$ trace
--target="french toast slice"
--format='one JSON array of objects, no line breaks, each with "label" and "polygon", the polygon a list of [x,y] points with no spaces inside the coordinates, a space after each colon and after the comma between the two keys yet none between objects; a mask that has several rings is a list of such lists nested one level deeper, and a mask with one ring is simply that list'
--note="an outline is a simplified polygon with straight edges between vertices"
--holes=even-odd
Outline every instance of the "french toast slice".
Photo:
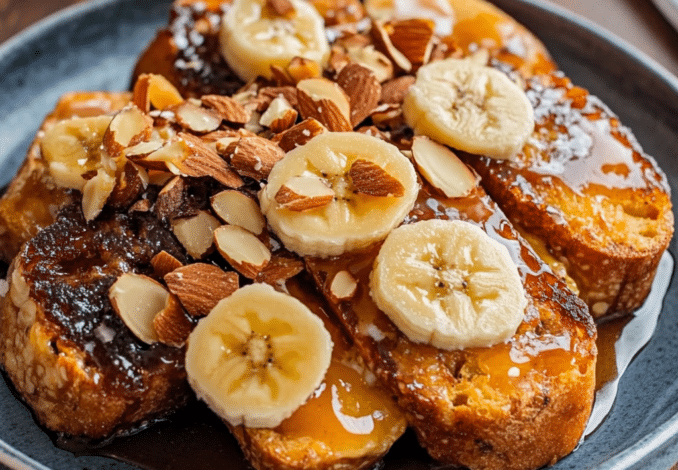
[{"label": "french toast slice", "polygon": [[[476,469],[531,469],[554,463],[574,449],[582,435],[592,407],[595,382],[596,329],[585,305],[538,257],[480,186],[466,197],[447,199],[424,183],[414,208],[404,224],[434,218],[467,221],[477,225],[508,248],[521,276],[528,301],[523,322],[510,340],[491,347],[447,351],[409,340],[375,304],[370,294],[369,279],[380,244],[366,251],[328,258],[306,258],[306,265],[368,366],[395,397],[416,431],[420,442],[434,458],[446,463]],[[331,285],[336,275],[346,270],[356,279],[358,286],[352,298],[338,301],[331,293]]]},{"label": "french toast slice", "polygon": [[658,264],[672,237],[674,221],[669,188],[666,177],[653,158],[645,154],[631,132],[605,104],[582,88],[575,86],[561,72],[527,80],[527,95],[535,110],[535,129],[522,151],[512,160],[501,160],[467,154],[463,157],[481,176],[483,186],[511,220],[539,244],[544,244],[555,261],[563,264],[567,273],[575,282],[580,296],[588,305],[595,318],[628,314],[640,307],[649,293]]},{"label": "french toast slice", "polygon": [[[42,158],[40,150],[40,138],[36,137],[29,148],[24,162],[0,199],[0,260],[7,262],[11,261],[24,243],[35,235],[37,231],[53,223],[59,210],[73,200],[71,192],[55,185],[50,176],[46,161]],[[97,92],[72,92],[60,98],[53,111],[47,115],[40,128],[38,136],[52,127],[56,122],[73,117],[86,117],[109,113],[119,110],[129,102],[131,93]]]}]

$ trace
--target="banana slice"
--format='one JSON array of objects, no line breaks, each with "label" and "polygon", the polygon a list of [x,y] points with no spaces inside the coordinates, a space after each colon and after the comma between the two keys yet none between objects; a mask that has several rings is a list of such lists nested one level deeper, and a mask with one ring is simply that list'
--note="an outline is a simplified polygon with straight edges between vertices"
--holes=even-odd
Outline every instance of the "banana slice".
[{"label": "banana slice", "polygon": [[260,76],[271,79],[271,65],[286,67],[294,56],[313,60],[324,66],[329,54],[329,46],[324,29],[324,20],[311,4],[301,0],[290,0],[293,9],[282,14],[269,7],[267,0],[235,0],[223,19],[220,35],[221,52],[231,69],[245,82]]},{"label": "banana slice", "polygon": [[186,358],[186,370],[189,382],[198,396],[223,419],[234,426],[242,424],[248,427],[275,427],[301,406],[320,384],[330,364],[333,342],[321,319],[312,313],[303,303],[264,284],[252,284],[238,290],[218,303],[208,315],[201,320],[189,337]]},{"label": "banana slice", "polygon": [[[41,152],[43,157],[48,162],[49,172],[59,186],[73,189],[82,190],[87,180],[81,175],[98,170],[108,158],[102,146],[104,133],[112,120],[112,116],[98,116],[94,117],[77,117],[61,121],[46,131],[41,141]],[[115,169],[115,162],[109,162],[113,170]]]},{"label": "banana slice", "polygon": [[[271,227],[287,248],[305,256],[328,257],[363,248],[381,240],[401,222],[414,205],[419,190],[416,174],[412,164],[396,147],[377,138],[360,133],[328,132],[315,137],[306,144],[291,151],[273,168],[267,184],[259,194],[261,208]],[[325,185],[328,191],[319,190],[320,185]]]},{"label": "banana slice", "polygon": [[534,116],[533,109],[524,91],[500,71],[467,59],[447,59],[426,64],[418,70],[415,84],[410,89],[403,102],[403,113],[407,123],[418,133],[460,150],[501,159],[510,159],[518,153],[534,129]]},{"label": "banana slice", "polygon": [[428,220],[398,227],[386,239],[376,259],[370,281],[371,295],[377,305],[410,340],[448,350],[489,346],[505,341],[515,333],[522,320],[527,303],[519,273],[506,248],[475,225],[461,221]]}]

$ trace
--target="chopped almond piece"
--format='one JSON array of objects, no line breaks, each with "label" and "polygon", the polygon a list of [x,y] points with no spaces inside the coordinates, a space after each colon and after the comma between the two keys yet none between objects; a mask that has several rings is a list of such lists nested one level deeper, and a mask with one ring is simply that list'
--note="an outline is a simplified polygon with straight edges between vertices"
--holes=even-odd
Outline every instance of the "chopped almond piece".
[{"label": "chopped almond piece", "polygon": [[218,251],[231,266],[247,278],[254,279],[265,267],[271,258],[270,250],[253,234],[245,229],[234,225],[224,225],[214,230],[214,238]]},{"label": "chopped almond piece", "polygon": [[377,20],[372,23],[371,34],[377,48],[390,57],[394,64],[404,71],[409,73],[412,69],[412,64],[408,58],[399,50],[394,46],[387,30],[384,22]]},{"label": "chopped almond piece", "polygon": [[111,194],[108,202],[112,207],[125,209],[129,207],[143,192],[147,187],[149,183],[149,178],[147,172],[142,168],[129,161],[127,161],[112,193]]},{"label": "chopped almond piece", "polygon": [[224,222],[244,228],[256,235],[261,234],[266,226],[266,222],[258,204],[254,199],[236,190],[225,190],[211,197],[211,204],[214,211]]},{"label": "chopped almond piece", "polygon": [[247,176],[259,180],[266,179],[274,165],[284,157],[284,153],[279,146],[269,140],[262,137],[255,136],[253,137],[242,137],[236,142],[231,143],[225,150],[225,154],[233,167],[240,175]]},{"label": "chopped almond piece", "polygon": [[382,84],[381,101],[383,103],[402,105],[404,99],[411,86],[415,83],[415,77],[411,75],[406,75],[388,81]]},{"label": "chopped almond piece", "polygon": [[347,49],[347,54],[350,60],[369,69],[374,73],[377,80],[381,83],[390,79],[393,78],[394,72],[393,62],[383,53],[375,49],[373,45],[370,45],[366,47],[355,47]]},{"label": "chopped almond piece", "polygon": [[288,129],[294,125],[298,116],[298,112],[294,109],[292,107],[283,96],[279,96],[272,101],[266,111],[260,116],[259,124],[270,128],[274,133],[278,133]]},{"label": "chopped almond piece", "polygon": [[82,208],[85,220],[90,221],[95,219],[103,209],[116,184],[116,178],[100,168],[93,178],[89,179],[85,184],[82,191]]},{"label": "chopped almond piece", "polygon": [[177,137],[187,143],[190,150],[187,157],[177,161],[175,160],[167,162],[167,166],[173,173],[187,176],[198,177],[211,177],[225,186],[235,188],[242,186],[244,182],[213,149],[198,137],[184,133],[179,133]]},{"label": "chopped almond piece", "polygon": [[135,84],[133,92],[133,102],[142,110],[148,112],[151,105],[157,109],[162,110],[167,107],[181,103],[184,99],[174,85],[162,75],[154,74],[141,74]]},{"label": "chopped almond piece", "polygon": [[167,108],[174,113],[176,118],[176,122],[183,128],[199,134],[215,131],[221,124],[223,118],[208,110],[196,105],[189,101]]},{"label": "chopped almond piece", "polygon": [[298,176],[288,179],[275,195],[275,200],[284,207],[290,210],[297,211],[303,211],[322,207],[330,203],[335,198],[335,193],[321,178],[314,176]]},{"label": "chopped almond piece", "polygon": [[130,206],[127,213],[140,212],[148,212],[151,210],[152,204],[150,200],[146,199],[139,199]]},{"label": "chopped almond piece", "polygon": [[266,8],[270,11],[276,16],[287,18],[291,18],[295,13],[295,9],[292,3],[288,0],[266,0]]},{"label": "chopped almond piece", "polygon": [[129,273],[125,273],[119,277],[109,290],[109,298],[114,309],[125,324],[137,338],[146,343],[150,344],[158,341],[158,337],[152,321],[157,314],[165,308],[170,294],[160,283],[144,275]]},{"label": "chopped almond piece", "polygon": [[222,224],[212,215],[206,211],[200,211],[198,214],[192,217],[175,219],[172,223],[172,230],[179,241],[187,251],[189,255],[196,259],[201,258],[209,253],[213,245],[214,230]]},{"label": "chopped almond piece", "polygon": [[381,96],[381,85],[372,71],[358,64],[349,64],[342,69],[337,78],[337,82],[342,89],[348,94],[351,111],[351,125],[354,127],[367,118],[378,104]]},{"label": "chopped almond piece", "polygon": [[214,265],[203,263],[194,263],[179,268],[165,275],[164,279],[170,292],[177,296],[188,313],[193,316],[206,316],[220,300],[230,295],[239,288],[239,275],[234,272],[226,272]]},{"label": "chopped almond piece", "polygon": [[330,292],[333,297],[338,300],[343,300],[350,299],[355,294],[357,287],[357,281],[348,271],[344,270],[337,273],[332,280],[330,287]]},{"label": "chopped almond piece", "polygon": [[387,32],[389,29],[389,37],[394,47],[400,51],[407,59],[412,64],[418,66],[427,63],[430,59],[431,53],[433,49],[433,43],[435,24],[433,20],[421,18],[414,18],[403,20],[393,21],[385,25]]},{"label": "chopped almond piece", "polygon": [[174,218],[177,214],[183,202],[184,196],[184,192],[186,187],[183,178],[179,176],[176,176],[168,182],[158,194],[155,209],[159,218],[169,220]]},{"label": "chopped almond piece", "polygon": [[235,124],[245,124],[250,121],[251,114],[244,106],[231,97],[219,95],[205,95],[200,98],[203,105],[215,111],[224,121]]},{"label": "chopped almond piece", "polygon": [[159,342],[170,346],[179,348],[184,346],[193,328],[194,324],[186,314],[177,296],[170,294],[167,298],[167,302],[162,310],[156,314],[153,320],[153,325]]},{"label": "chopped almond piece", "polygon": [[[130,160],[146,169],[150,170],[167,171],[168,167],[168,163],[179,162],[185,160],[192,152],[187,143],[183,140],[175,137],[156,150],[145,154],[146,148],[141,149],[141,153],[136,153],[128,152],[127,156]],[[149,149],[152,148],[149,144]]]},{"label": "chopped almond piece", "polygon": [[286,68],[287,73],[292,79],[296,83],[302,80],[312,78],[316,78],[322,76],[322,68],[318,62],[310,59],[299,57],[294,57]]},{"label": "chopped almond piece", "polygon": [[276,135],[272,138],[272,142],[276,143],[284,152],[288,152],[296,148],[305,144],[314,137],[328,131],[320,122],[312,118],[309,118],[281,133]]},{"label": "chopped almond piece", "polygon": [[176,258],[165,250],[163,250],[155,255],[151,260],[151,264],[153,268],[155,276],[162,278],[167,274],[183,266],[183,263]]},{"label": "chopped almond piece", "polygon": [[350,115],[350,105],[348,97],[338,84],[325,78],[313,78],[300,81],[297,85],[298,108],[303,119],[314,118],[326,126],[329,130],[338,132],[352,130]]},{"label": "chopped almond piece", "polygon": [[362,159],[358,159],[351,165],[348,174],[352,181],[354,192],[381,197],[385,197],[389,196],[400,197],[404,195],[405,189],[401,183],[397,179],[390,175],[382,168],[373,162]]},{"label": "chopped almond piece", "polygon": [[274,255],[264,269],[259,273],[255,279],[255,282],[261,282],[276,286],[295,276],[304,270],[304,263],[300,259],[285,257]]},{"label": "chopped almond piece", "polygon": [[103,136],[103,145],[110,156],[115,157],[121,154],[126,147],[133,146],[150,138],[153,128],[153,119],[144,113],[136,105],[130,105],[119,111],[112,119]]}]

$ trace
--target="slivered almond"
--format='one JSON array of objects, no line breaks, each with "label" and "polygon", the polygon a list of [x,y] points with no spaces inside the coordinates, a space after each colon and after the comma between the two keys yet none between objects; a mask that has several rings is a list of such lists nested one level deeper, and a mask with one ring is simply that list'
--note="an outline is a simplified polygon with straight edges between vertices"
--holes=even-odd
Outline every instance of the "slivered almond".
[{"label": "slivered almond", "polygon": [[186,101],[180,104],[167,108],[175,114],[176,122],[183,128],[196,133],[202,134],[214,131],[221,125],[222,118],[213,112],[199,106],[189,101]]},{"label": "slivered almond", "polygon": [[478,176],[470,169],[448,148],[426,137],[417,136],[413,139],[412,148],[412,155],[420,172],[429,183],[449,197],[462,197],[467,195],[478,186]]},{"label": "slivered almond", "polygon": [[312,78],[300,81],[297,85],[298,108],[302,118],[314,118],[323,124],[331,131],[339,132],[352,130],[350,115],[350,105],[349,100],[346,94],[335,82],[322,78]]},{"label": "slivered almond", "polygon": [[244,106],[232,98],[227,96],[217,95],[203,95],[201,99],[202,104],[216,112],[222,119],[230,123],[237,124],[244,124],[250,121],[251,114]]},{"label": "slivered almond", "polygon": [[155,74],[143,74],[139,76],[133,90],[133,102],[137,107],[146,112],[150,110],[151,105],[157,109],[161,110],[167,107],[181,103],[184,99],[174,85],[161,75]]},{"label": "slivered almond", "polygon": [[150,138],[153,128],[153,119],[143,112],[136,105],[129,105],[118,112],[112,119],[103,136],[103,143],[104,149],[113,157],[118,157],[126,147],[133,146]]},{"label": "slivered almond", "polygon": [[142,168],[129,161],[127,161],[119,177],[114,189],[111,194],[108,202],[112,207],[120,209],[126,209],[138,198],[147,187],[149,183],[149,178],[147,172]]},{"label": "slivered almond", "polygon": [[189,255],[196,259],[201,258],[209,253],[213,246],[214,232],[221,224],[216,218],[207,211],[200,211],[197,215],[190,217],[176,219],[172,221],[172,230],[179,241],[187,251]]},{"label": "slivered almond", "polygon": [[358,64],[353,63],[345,66],[339,74],[336,81],[348,96],[351,110],[350,114],[351,120],[351,125],[354,127],[367,118],[379,102],[381,95],[381,86],[374,73],[369,69]]},{"label": "slivered almond", "polygon": [[160,283],[144,275],[129,273],[125,273],[118,277],[109,290],[109,297],[111,304],[118,315],[135,336],[145,343],[150,344],[158,341],[158,336],[153,324],[153,320],[157,314],[165,308],[170,294]]},{"label": "slivered almond", "polygon": [[350,167],[348,174],[352,182],[353,188],[355,192],[373,196],[384,197],[390,196],[399,197],[403,197],[405,189],[401,183],[395,178],[387,173],[384,169],[375,163],[362,159],[357,159]]},{"label": "slivered almond", "polygon": [[167,301],[163,309],[155,315],[152,324],[157,336],[159,342],[170,346],[179,348],[184,346],[193,328],[194,324],[187,315],[179,300],[176,295],[170,295],[167,297]]},{"label": "slivered almond", "polygon": [[275,196],[275,200],[284,207],[290,210],[297,211],[303,211],[322,207],[328,204],[334,199],[335,195],[334,191],[320,178],[315,176],[297,176],[289,179],[279,189]]},{"label": "slivered almond", "polygon": [[255,279],[255,282],[261,282],[276,286],[284,282],[302,272],[304,268],[304,263],[300,259],[278,256],[274,255],[264,269],[259,273]]},{"label": "slivered almond", "polygon": [[435,24],[433,20],[421,18],[412,18],[414,19],[396,20],[385,24],[385,28],[389,33],[389,37],[394,47],[400,51],[413,66],[418,66],[428,63],[433,49],[433,43]]},{"label": "slivered almond", "polygon": [[347,54],[350,60],[369,69],[373,72],[380,83],[393,78],[394,72],[393,62],[383,53],[375,49],[373,45],[370,45],[363,48],[361,47],[356,47],[347,49]]},{"label": "slivered almond", "polygon": [[328,131],[320,122],[313,118],[309,118],[285,131],[274,136],[271,141],[277,144],[284,152],[288,152],[296,148],[305,144],[314,137]]},{"label": "slivered almond", "polygon": [[394,46],[389,35],[385,22],[377,20],[372,23],[371,32],[376,48],[387,55],[393,62],[396,65],[405,72],[410,72],[412,69],[412,64],[408,58],[399,50]]},{"label": "slivered almond", "polygon": [[211,197],[211,204],[214,211],[224,222],[244,228],[256,235],[261,234],[266,226],[266,222],[258,204],[254,199],[236,190],[225,190]]},{"label": "slivered almond", "polygon": [[415,82],[415,77],[411,75],[406,75],[388,81],[382,84],[381,95],[381,102],[384,103],[401,105],[406,95],[410,88]]},{"label": "slivered almond", "polygon": [[82,191],[82,208],[85,220],[90,221],[95,219],[103,209],[116,184],[116,178],[100,168],[93,178],[89,179],[85,184]]},{"label": "slivered almond", "polygon": [[[174,173],[186,176],[199,177],[211,177],[225,186],[233,188],[237,188],[245,184],[242,180],[214,150],[198,137],[184,133],[179,133],[177,137],[187,143],[191,151],[186,158],[175,161],[168,162],[168,168]],[[178,171],[174,171],[175,167]]]},{"label": "slivered almond", "polygon": [[193,316],[206,316],[220,300],[230,295],[239,288],[239,275],[234,272],[227,272],[216,266],[204,263],[194,263],[179,268],[165,275],[164,279],[169,291],[177,296],[188,313]]},{"label": "slivered almond", "polygon": [[168,182],[165,185],[159,193],[156,200],[155,211],[159,218],[166,220],[170,220],[176,217],[184,199],[184,192],[186,188],[183,177],[175,176]]},{"label": "slivered almond", "polygon": [[228,158],[231,165],[240,175],[247,176],[259,180],[266,179],[274,165],[286,155],[276,144],[265,138],[255,136],[253,137],[242,137],[236,142],[231,143],[225,150],[224,155]]},{"label": "slivered almond", "polygon": [[288,65],[286,69],[287,73],[292,79],[295,84],[302,80],[312,78],[316,78],[322,76],[322,66],[317,62],[310,59],[299,57],[294,57]]},{"label": "slivered almond", "polygon": [[154,275],[160,278],[162,278],[167,274],[183,266],[183,263],[175,257],[166,251],[162,250],[154,256],[151,260],[151,265],[153,268]]},{"label": "slivered almond", "polygon": [[298,113],[283,96],[277,96],[270,104],[265,112],[261,116],[259,122],[262,126],[269,127],[274,133],[278,133],[288,129],[294,125],[298,116]]},{"label": "slivered almond", "polygon": [[236,270],[249,279],[254,279],[265,267],[271,259],[271,255],[270,251],[255,235],[241,227],[230,225],[224,225],[214,230],[214,238],[218,251],[227,262]]},{"label": "slivered almond", "polygon": [[342,270],[335,275],[330,285],[330,293],[334,299],[340,301],[352,298],[356,291],[357,287],[357,282],[353,276],[346,270]]}]

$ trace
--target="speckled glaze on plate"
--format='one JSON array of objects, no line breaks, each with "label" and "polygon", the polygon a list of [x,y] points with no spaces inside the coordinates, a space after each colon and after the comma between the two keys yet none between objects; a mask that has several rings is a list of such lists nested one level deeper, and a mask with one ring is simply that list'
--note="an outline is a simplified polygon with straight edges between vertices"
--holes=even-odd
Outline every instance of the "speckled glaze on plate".
[{"label": "speckled glaze on plate", "polygon": [[[35,25],[0,47],[0,187],[9,181],[23,159],[27,148],[46,113],[50,111],[61,94],[74,90],[125,90],[128,86],[132,68],[137,56],[168,18],[169,1],[95,0],[63,11]],[[556,8],[544,6],[535,0],[494,0],[498,5],[533,31],[545,42],[555,59],[576,84],[584,86],[604,100],[633,131],[645,150],[656,158],[668,177],[671,188],[675,215],[678,204],[678,79],[632,47],[588,22]],[[610,415],[573,453],[551,468],[555,470],[576,469],[667,469],[678,461],[678,286],[669,255],[664,260],[648,310],[661,312],[653,338],[628,367],[619,384],[619,392]],[[35,424],[29,411],[12,394],[9,388],[0,379],[0,469],[132,469],[136,467],[102,457],[78,457],[56,448],[46,434]],[[397,448],[387,460],[384,468],[432,469],[431,464],[420,462],[405,449]],[[248,468],[243,461],[223,463],[230,468]],[[678,243],[675,236],[669,248],[671,253],[678,253]],[[631,325],[624,332],[630,336],[641,334]],[[668,284],[668,292],[662,301],[662,292]],[[400,445],[411,446],[411,440]]]}]

